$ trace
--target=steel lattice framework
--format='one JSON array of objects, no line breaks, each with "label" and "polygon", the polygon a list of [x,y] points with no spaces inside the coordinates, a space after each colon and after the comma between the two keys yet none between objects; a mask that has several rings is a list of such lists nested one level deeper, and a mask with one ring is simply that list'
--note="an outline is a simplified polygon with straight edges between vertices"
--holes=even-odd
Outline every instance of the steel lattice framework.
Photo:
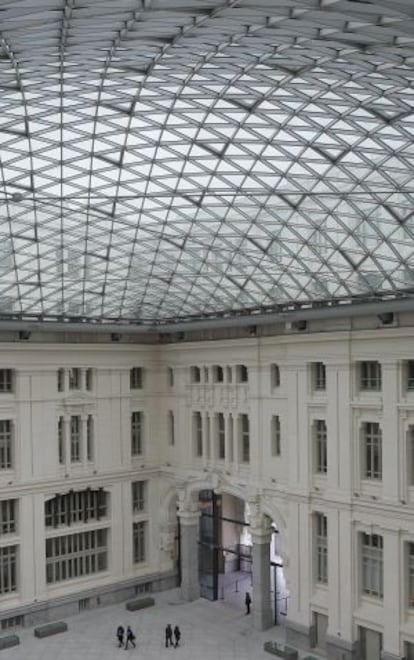
[{"label": "steel lattice framework", "polygon": [[162,323],[172,319],[204,318],[276,307],[285,303],[400,294],[414,287],[414,110],[414,0],[69,0],[0,0],[0,314]]}]

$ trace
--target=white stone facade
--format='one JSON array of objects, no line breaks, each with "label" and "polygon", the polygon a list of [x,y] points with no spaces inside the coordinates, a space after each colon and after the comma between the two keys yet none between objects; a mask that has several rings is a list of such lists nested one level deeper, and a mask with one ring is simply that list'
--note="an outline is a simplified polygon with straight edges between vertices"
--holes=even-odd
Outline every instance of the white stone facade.
[{"label": "white stone facade", "polygon": [[[15,500],[15,526],[2,526],[0,549],[16,547],[16,586],[0,595],[0,620],[34,610],[41,603],[60,603],[107,591],[116,585],[135,585],[157,577],[168,580],[175,570],[176,504],[189,511],[186,500],[204,486],[234,494],[250,503],[254,528],[256,514],[258,535],[264,516],[277,525],[290,593],[287,625],[296,641],[306,646],[323,633],[333,658],[337,648],[348,649],[346,657],[354,657],[356,643],[367,630],[380,633],[385,658],[403,657],[408,642],[414,645],[414,383],[409,382],[414,362],[414,331],[409,317],[397,327],[353,326],[320,323],[315,332],[281,332],[272,336],[156,345],[111,343],[5,342],[0,345],[0,377],[12,369],[12,391],[0,392],[0,420],[11,423],[11,467],[0,467],[0,500]],[[100,571],[47,582],[44,539],[104,530],[106,558]],[[45,527],[45,502],[55,496],[88,489],[105,491],[108,503],[103,515]],[[131,413],[142,412],[138,452],[131,455]],[[146,482],[141,502],[132,507],[132,482]],[[140,366],[142,382],[131,389],[131,371]],[[90,568],[66,567],[64,571],[87,572]],[[59,441],[59,418],[64,432]]]}]

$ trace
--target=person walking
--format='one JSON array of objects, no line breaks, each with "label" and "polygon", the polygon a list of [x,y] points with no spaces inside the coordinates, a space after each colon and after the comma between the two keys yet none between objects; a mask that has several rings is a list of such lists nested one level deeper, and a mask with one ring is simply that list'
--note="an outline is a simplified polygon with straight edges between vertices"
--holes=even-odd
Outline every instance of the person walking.
[{"label": "person walking", "polygon": [[251,597],[249,592],[246,592],[245,600],[246,610],[246,615],[250,614]]},{"label": "person walking", "polygon": [[174,634],[175,642],[174,646],[176,649],[179,645],[180,640],[181,636],[181,632],[177,624],[174,628]]},{"label": "person walking", "polygon": [[173,631],[171,625],[172,624],[167,624],[166,628],[165,629],[165,643],[166,649],[169,645],[174,646],[173,641]]},{"label": "person walking", "polygon": [[116,636],[118,640],[118,648],[120,648],[123,646],[124,642],[124,635],[125,631],[123,626],[120,624],[117,629],[116,634]]},{"label": "person walking", "polygon": [[136,637],[132,630],[130,626],[127,627],[126,635],[125,650],[127,650],[129,642],[130,643],[132,644],[135,649],[136,645],[135,641]]}]

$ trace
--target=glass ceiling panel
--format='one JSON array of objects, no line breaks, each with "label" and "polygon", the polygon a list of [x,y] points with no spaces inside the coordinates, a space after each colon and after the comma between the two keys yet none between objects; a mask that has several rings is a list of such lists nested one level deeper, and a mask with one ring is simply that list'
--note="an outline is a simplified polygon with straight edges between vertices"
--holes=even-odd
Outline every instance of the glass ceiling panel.
[{"label": "glass ceiling panel", "polygon": [[284,304],[409,292],[414,286],[414,5],[409,2],[392,3],[381,0],[119,0],[50,0],[40,5],[33,0],[0,0],[0,314],[150,323],[269,309]]}]

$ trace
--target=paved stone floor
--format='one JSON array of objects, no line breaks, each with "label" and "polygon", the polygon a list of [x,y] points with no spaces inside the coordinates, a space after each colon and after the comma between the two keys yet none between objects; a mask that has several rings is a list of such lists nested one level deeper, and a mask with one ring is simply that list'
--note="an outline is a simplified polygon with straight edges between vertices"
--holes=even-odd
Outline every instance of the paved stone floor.
[{"label": "paved stone floor", "polygon": [[[274,657],[263,651],[263,643],[268,640],[284,640],[284,628],[278,626],[264,632],[256,632],[252,627],[252,617],[245,615],[242,601],[244,594],[240,593],[229,599],[212,602],[202,599],[189,603],[181,601],[179,590],[175,589],[154,595],[156,606],[131,613],[126,610],[124,603],[88,611],[65,619],[69,631],[41,639],[35,638],[31,627],[14,631],[20,636],[20,645],[0,652],[0,660],[111,660],[115,659],[122,660],[130,656],[145,660],[169,658],[176,660],[269,660]],[[137,636],[137,649],[118,649],[115,634],[116,628],[120,623],[131,626]],[[166,649],[164,643],[164,629],[167,623],[180,625],[182,635],[181,646],[177,649],[170,647]]]}]

